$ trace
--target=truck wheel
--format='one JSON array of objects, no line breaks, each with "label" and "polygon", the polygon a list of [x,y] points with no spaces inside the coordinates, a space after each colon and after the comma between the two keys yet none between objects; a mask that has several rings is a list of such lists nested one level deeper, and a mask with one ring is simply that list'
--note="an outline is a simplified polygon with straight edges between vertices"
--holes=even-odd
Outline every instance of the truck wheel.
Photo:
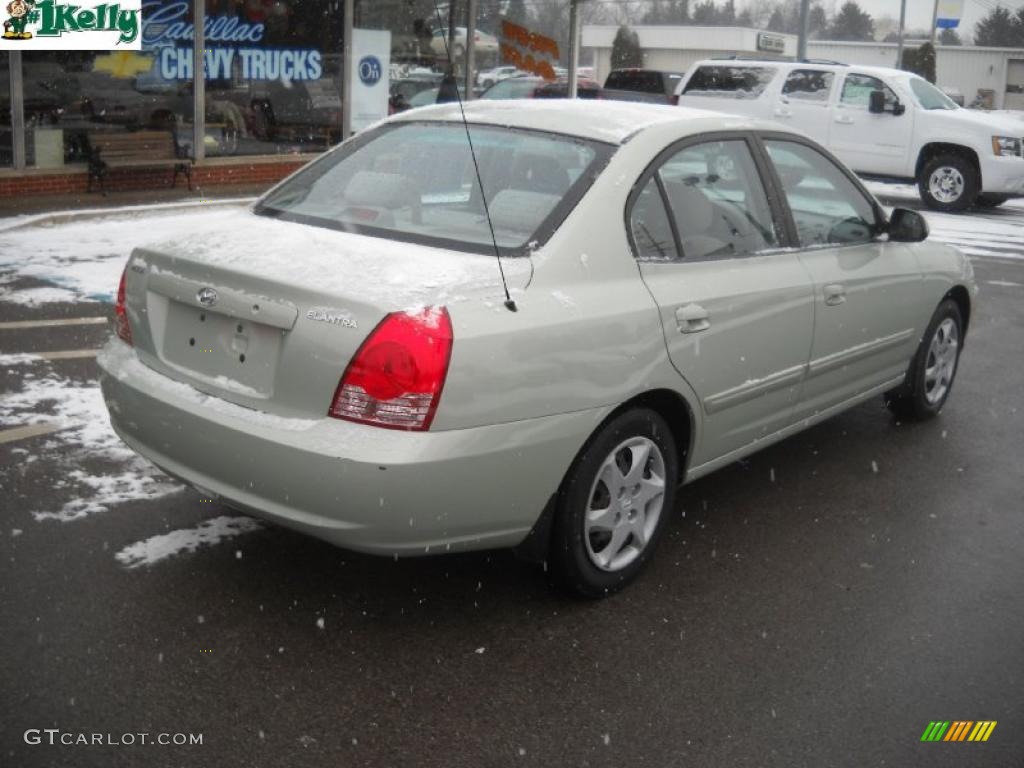
[{"label": "truck wheel", "polygon": [[934,157],[924,164],[918,180],[919,193],[924,203],[931,209],[944,212],[962,212],[971,206],[978,197],[980,185],[979,172],[969,160],[959,154],[942,154]]},{"label": "truck wheel", "polygon": [[975,202],[975,205],[982,208],[993,209],[1000,206],[1011,198],[1009,196],[993,194],[980,194]]},{"label": "truck wheel", "polygon": [[680,469],[677,449],[668,426],[660,415],[650,409],[639,408],[623,412],[609,422],[592,437],[573,463],[558,494],[551,541],[550,562],[554,576],[562,587],[575,595],[594,599],[616,592],[636,577],[649,559],[672,514]]}]

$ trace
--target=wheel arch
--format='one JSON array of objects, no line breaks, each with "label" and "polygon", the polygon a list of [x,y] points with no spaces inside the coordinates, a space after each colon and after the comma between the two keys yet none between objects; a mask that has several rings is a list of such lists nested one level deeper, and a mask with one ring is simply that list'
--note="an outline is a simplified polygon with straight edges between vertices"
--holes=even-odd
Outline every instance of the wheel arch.
[{"label": "wheel arch", "polygon": [[971,162],[978,174],[979,184],[979,189],[983,188],[982,172],[979,157],[976,151],[970,147],[952,142],[931,142],[923,145],[919,152],[914,171],[914,178],[919,179],[923,168],[932,158],[945,154],[953,154],[961,156]]},{"label": "wheel arch", "polygon": [[612,410],[591,432],[574,457],[556,492],[551,496],[533,527],[524,539],[514,550],[516,556],[528,562],[541,563],[546,562],[551,544],[552,527],[555,509],[567,477],[585,449],[606,424],[624,412],[636,408],[648,408],[659,414],[669,426],[673,440],[679,453],[679,479],[681,484],[686,476],[689,459],[692,455],[697,428],[692,407],[683,395],[671,389],[658,388],[635,395]]},{"label": "wheel arch", "polygon": [[950,299],[956,303],[960,312],[963,325],[962,330],[962,342],[965,341],[969,325],[971,310],[971,304],[969,292],[963,285],[956,285],[947,292],[943,297],[943,301]]}]

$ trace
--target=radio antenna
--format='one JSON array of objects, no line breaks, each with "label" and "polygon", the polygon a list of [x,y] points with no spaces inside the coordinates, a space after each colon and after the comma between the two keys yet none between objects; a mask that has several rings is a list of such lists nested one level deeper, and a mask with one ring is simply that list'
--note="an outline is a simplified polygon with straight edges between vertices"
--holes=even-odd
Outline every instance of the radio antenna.
[{"label": "radio antenna", "polygon": [[[513,312],[519,311],[515,302],[511,298],[491,217],[486,193],[483,186],[480,170],[472,140],[470,131],[457,81],[454,75],[454,63],[451,55],[449,35],[442,33],[446,56],[448,63],[448,70],[445,76],[445,80],[450,77],[455,81],[454,89],[469,147],[477,181],[494,251],[497,261],[505,295],[504,307]],[[436,0],[432,0],[439,25],[443,25],[443,20]],[[439,89],[439,95],[443,92],[445,84],[444,80]],[[454,0],[448,9],[450,15],[454,6]],[[450,32],[452,25],[447,25]]]}]

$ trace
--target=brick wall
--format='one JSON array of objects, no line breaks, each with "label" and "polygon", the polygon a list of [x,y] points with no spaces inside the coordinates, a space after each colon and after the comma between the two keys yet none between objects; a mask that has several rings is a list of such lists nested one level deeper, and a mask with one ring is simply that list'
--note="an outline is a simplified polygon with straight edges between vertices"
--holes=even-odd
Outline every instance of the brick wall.
[{"label": "brick wall", "polygon": [[[268,161],[255,158],[249,162],[233,159],[229,162],[210,161],[192,169],[193,186],[199,188],[241,184],[264,184],[268,187],[313,158],[307,157],[301,159]],[[86,193],[87,187],[87,172],[83,166],[54,172],[28,171],[23,173],[5,172],[0,176],[0,198]],[[170,186],[173,175],[172,168],[115,170],[110,170],[106,183],[109,191],[144,190]],[[177,183],[180,188],[186,188],[186,180],[180,173]]]}]

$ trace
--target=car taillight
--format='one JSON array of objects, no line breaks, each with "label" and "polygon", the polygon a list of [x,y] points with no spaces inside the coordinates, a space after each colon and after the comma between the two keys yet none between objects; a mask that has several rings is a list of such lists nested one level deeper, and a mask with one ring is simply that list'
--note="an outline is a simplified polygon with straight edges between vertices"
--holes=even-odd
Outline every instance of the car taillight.
[{"label": "car taillight", "polygon": [[388,314],[363,343],[347,367],[336,391],[328,413],[331,417],[388,428],[421,431],[429,429],[438,405],[448,369],[453,338],[450,316],[445,308],[430,308],[414,313],[402,312]]},{"label": "car taillight", "polygon": [[114,328],[117,336],[130,345],[132,344],[132,336],[127,314],[126,301],[126,281],[127,265],[121,276],[117,292],[115,307]]}]

